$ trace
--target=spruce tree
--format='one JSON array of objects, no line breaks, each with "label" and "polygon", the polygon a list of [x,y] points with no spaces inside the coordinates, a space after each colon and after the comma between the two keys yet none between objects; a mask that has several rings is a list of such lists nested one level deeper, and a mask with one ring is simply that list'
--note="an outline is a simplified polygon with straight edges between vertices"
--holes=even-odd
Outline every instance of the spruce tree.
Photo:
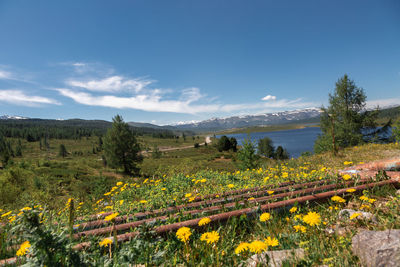
[{"label": "spruce tree", "polygon": [[336,82],[335,90],[333,94],[329,94],[329,106],[326,108],[322,107],[321,122],[320,126],[322,133],[315,142],[314,147],[315,152],[318,153],[325,151],[332,150],[336,155],[337,149],[357,145],[363,142],[362,128],[369,127],[373,128],[376,126],[375,121],[377,113],[375,112],[369,112],[365,109],[366,101],[366,96],[364,90],[356,86],[356,84],[346,74]]},{"label": "spruce tree", "polygon": [[270,158],[274,157],[275,149],[272,141],[269,137],[265,137],[261,139],[259,139],[258,144],[258,154],[262,155],[268,158]]},{"label": "spruce tree", "polygon": [[115,168],[122,167],[125,173],[137,173],[139,170],[137,163],[141,162],[143,158],[140,154],[140,147],[136,139],[134,134],[127,123],[125,123],[120,115],[116,115],[113,119],[112,127],[108,130],[106,135],[103,141],[103,146],[107,162],[110,167]]}]

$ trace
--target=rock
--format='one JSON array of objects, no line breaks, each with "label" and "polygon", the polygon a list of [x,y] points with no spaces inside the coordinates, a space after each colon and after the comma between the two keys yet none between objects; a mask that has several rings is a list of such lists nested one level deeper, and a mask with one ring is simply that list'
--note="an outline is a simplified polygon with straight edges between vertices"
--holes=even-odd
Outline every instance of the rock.
[{"label": "rock", "polygon": [[357,211],[350,209],[344,209],[339,211],[339,219],[343,220],[348,219],[355,213],[360,213],[360,216],[357,218],[361,218],[365,219],[370,220],[375,223],[377,223],[377,221],[376,216],[369,212]]},{"label": "rock", "polygon": [[[281,267],[283,262],[286,260],[296,259],[300,259],[304,258],[305,254],[304,249],[300,248],[297,249],[289,250],[267,251],[259,255],[254,255],[248,260],[247,261],[247,266],[251,267],[260,265],[266,266],[277,267]],[[268,257],[269,259],[269,264],[268,261]]]},{"label": "rock", "polygon": [[379,231],[363,231],[359,233],[352,238],[352,247],[353,253],[359,257],[361,262],[365,266],[370,267],[374,266],[389,267],[398,267],[400,264],[400,230],[395,230],[391,230]]}]

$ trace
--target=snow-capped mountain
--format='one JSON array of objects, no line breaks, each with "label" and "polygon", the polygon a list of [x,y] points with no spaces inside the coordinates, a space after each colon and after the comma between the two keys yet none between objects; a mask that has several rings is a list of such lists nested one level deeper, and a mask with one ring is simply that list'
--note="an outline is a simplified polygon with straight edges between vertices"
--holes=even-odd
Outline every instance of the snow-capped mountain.
[{"label": "snow-capped mountain", "polygon": [[10,119],[19,120],[28,119],[27,117],[17,116],[6,115],[2,115],[1,117],[0,115],[0,119]]},{"label": "snow-capped mountain", "polygon": [[321,111],[319,108],[307,108],[307,109],[288,111],[273,113],[260,114],[254,115],[247,115],[235,116],[224,118],[213,118],[206,120],[198,122],[181,123],[173,125],[175,127],[179,129],[197,130],[204,129],[210,130],[213,129],[215,130],[257,126],[273,125],[280,124],[291,123],[299,121],[304,121],[319,118]]}]

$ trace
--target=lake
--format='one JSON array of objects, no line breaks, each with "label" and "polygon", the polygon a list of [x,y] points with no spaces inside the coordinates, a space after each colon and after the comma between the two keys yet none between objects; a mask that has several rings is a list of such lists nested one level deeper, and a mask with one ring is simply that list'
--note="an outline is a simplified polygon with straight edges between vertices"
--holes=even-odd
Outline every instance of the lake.
[{"label": "lake", "polygon": [[[314,143],[321,131],[319,127],[305,127],[307,128],[299,129],[278,131],[268,132],[256,132],[250,134],[251,140],[257,144],[259,139],[266,137],[268,137],[272,140],[275,147],[281,146],[289,151],[290,157],[296,158],[300,156],[302,152],[311,151],[312,153]],[[248,135],[244,133],[239,134],[228,134],[225,136],[236,138],[239,145],[241,145],[243,141]],[[221,137],[223,135],[218,135],[217,138]]]}]

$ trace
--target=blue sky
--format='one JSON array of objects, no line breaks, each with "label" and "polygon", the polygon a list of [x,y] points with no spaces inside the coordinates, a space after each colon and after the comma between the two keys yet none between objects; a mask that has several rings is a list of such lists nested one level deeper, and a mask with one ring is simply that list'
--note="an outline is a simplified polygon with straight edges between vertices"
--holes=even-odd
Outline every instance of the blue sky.
[{"label": "blue sky", "polygon": [[237,1],[233,0],[171,1],[160,0],[104,1],[99,0],[37,1],[1,0],[0,8],[0,114],[57,119],[77,118],[110,120],[115,114],[121,114],[125,120],[163,124],[225,116],[292,110],[325,105],[337,79],[346,73],[366,92],[370,106],[400,104],[400,1],[323,1]]}]

